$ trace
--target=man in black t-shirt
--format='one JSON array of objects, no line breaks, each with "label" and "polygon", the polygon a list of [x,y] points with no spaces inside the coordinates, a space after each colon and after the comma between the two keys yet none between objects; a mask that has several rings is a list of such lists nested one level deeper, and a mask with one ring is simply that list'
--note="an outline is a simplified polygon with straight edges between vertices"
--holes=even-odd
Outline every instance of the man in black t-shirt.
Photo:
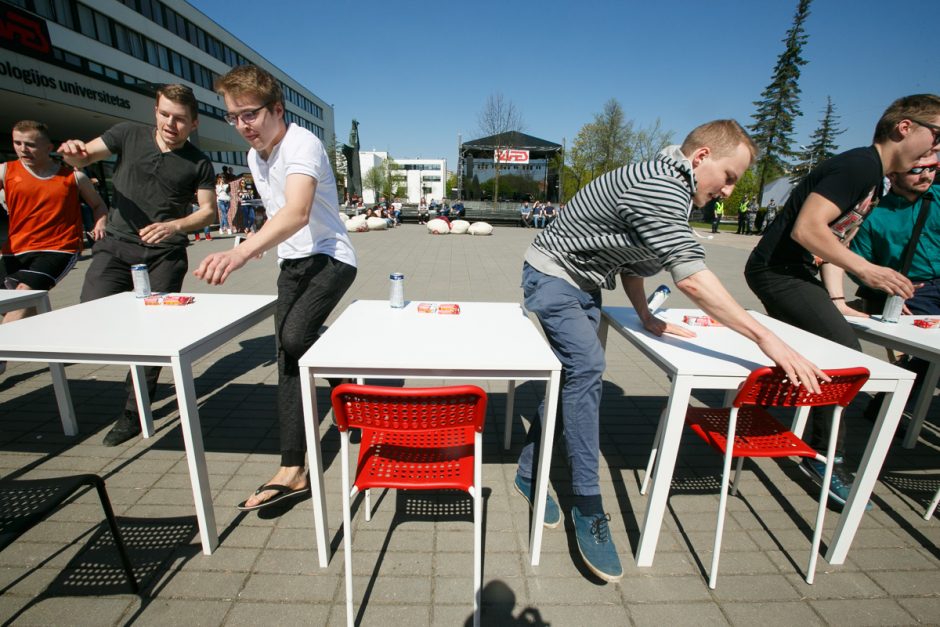
[{"label": "man in black t-shirt", "polygon": [[[749,286],[761,300],[770,316],[856,350],[861,348],[854,332],[833,303],[842,294],[830,294],[818,276],[821,271],[824,276],[835,266],[850,272],[872,288],[908,298],[914,293],[911,282],[897,271],[871,263],[846,248],[856,230],[884,193],[884,178],[887,174],[908,171],[922,156],[940,147],[940,97],[930,94],[904,97],[891,104],[878,122],[872,146],[850,150],[821,163],[795,187],[790,197],[751,254],[745,269],[745,276]],[[840,427],[835,452],[835,468],[829,488],[830,499],[844,504],[853,482],[842,466],[844,423]],[[817,418],[812,421],[811,446],[825,452],[831,423]],[[807,458],[800,467],[821,482],[823,464]]]},{"label": "man in black t-shirt", "polygon": [[[106,226],[106,236],[94,245],[92,262],[87,271],[80,298],[83,302],[131,290],[133,286],[130,268],[136,264],[147,264],[152,289],[156,292],[179,292],[188,268],[187,233],[211,224],[216,214],[214,172],[210,159],[187,140],[198,125],[197,102],[191,89],[182,85],[167,85],[158,89],[155,108],[156,128],[127,122],[115,125],[99,137],[86,143],[79,140],[67,140],[57,149],[67,163],[79,168],[116,154],[118,159],[113,179],[114,193]],[[128,396],[124,411],[104,439],[105,446],[114,446],[130,439],[140,433],[140,419],[132,379],[127,377]],[[150,399],[155,396],[159,367],[146,367],[145,371]],[[192,195],[197,197],[199,210],[191,213]]]}]

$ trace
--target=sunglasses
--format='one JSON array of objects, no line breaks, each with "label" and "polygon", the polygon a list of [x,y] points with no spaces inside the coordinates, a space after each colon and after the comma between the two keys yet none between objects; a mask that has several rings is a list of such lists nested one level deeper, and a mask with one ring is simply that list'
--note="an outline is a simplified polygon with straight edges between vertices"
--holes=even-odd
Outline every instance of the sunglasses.
[{"label": "sunglasses", "polygon": [[919,120],[911,119],[912,122],[927,129],[932,132],[933,136],[933,146],[940,145],[940,126],[920,121]]},{"label": "sunglasses", "polygon": [[912,168],[906,174],[915,175],[919,175],[925,172],[929,173],[936,172],[940,164],[935,164],[928,166],[920,166]]}]

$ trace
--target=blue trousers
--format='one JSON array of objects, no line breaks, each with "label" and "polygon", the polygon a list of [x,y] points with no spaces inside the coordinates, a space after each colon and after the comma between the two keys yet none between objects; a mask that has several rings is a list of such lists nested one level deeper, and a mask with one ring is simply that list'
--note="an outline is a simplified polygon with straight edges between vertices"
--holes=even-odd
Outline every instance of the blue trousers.
[{"label": "blue trousers", "polygon": [[[605,364],[605,354],[597,335],[601,314],[601,291],[588,293],[573,286],[562,279],[543,274],[526,263],[523,267],[522,284],[525,308],[537,316],[553,351],[562,364],[562,387],[560,397],[560,413],[562,417],[568,458],[572,473],[572,488],[575,495],[592,496],[600,494],[598,471],[599,463],[599,414]],[[539,462],[537,456],[542,426],[544,401],[532,421],[519,461],[518,472],[524,478],[532,480],[534,469]]]}]

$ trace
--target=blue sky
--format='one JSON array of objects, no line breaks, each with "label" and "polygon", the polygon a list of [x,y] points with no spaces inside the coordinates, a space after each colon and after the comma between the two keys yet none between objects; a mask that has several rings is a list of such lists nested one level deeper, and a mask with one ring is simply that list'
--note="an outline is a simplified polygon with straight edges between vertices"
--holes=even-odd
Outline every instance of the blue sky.
[{"label": "blue sky", "polygon": [[[579,129],[615,97],[638,126],[647,126],[659,118],[678,143],[697,123],[731,116],[747,126],[756,101],[769,81],[796,7],[796,0],[752,2],[725,0],[654,2],[627,1],[569,2],[478,1],[474,2],[358,2],[191,0],[193,5],[334,107],[337,139],[346,140],[352,118],[358,119],[362,150],[388,150],[396,158],[447,158],[449,170],[455,169],[458,132],[465,141],[479,136],[477,118],[489,95],[499,91],[522,111],[526,133],[570,146]],[[801,80],[803,117],[797,122],[796,143],[806,143],[821,118],[827,96],[831,96],[845,133],[839,137],[840,150],[870,143],[873,127],[884,108],[899,95],[940,91],[936,59],[937,24],[927,2],[893,10],[884,0],[815,0],[806,24],[807,42]]]}]

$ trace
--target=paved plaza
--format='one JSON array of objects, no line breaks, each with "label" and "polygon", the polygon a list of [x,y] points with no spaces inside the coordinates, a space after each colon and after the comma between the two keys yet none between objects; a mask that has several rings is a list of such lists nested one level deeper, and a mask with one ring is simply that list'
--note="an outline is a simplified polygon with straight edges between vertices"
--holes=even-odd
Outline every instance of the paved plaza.
[{"label": "paved plaza", "polygon": [[[221,544],[211,557],[201,553],[171,374],[164,370],[154,407],[156,436],[107,449],[100,441],[124,402],[125,367],[75,364],[66,367],[81,434],[63,436],[48,369],[40,363],[11,363],[0,379],[0,477],[37,478],[92,472],[104,477],[144,591],[138,597],[128,593],[94,493],[84,493],[0,553],[0,622],[27,625],[345,625],[338,434],[329,417],[321,422],[333,558],[327,570],[318,568],[310,500],[243,514],[234,506],[273,474],[279,460],[275,411],[277,378],[272,320],[267,320],[195,365],[196,387]],[[570,522],[545,532],[540,567],[529,566],[529,510],[511,486],[526,424],[544,390],[543,383],[528,382],[517,388],[512,450],[500,446],[506,385],[479,383],[490,393],[483,473],[484,499],[484,625],[899,625],[940,623],[940,519],[922,520],[923,509],[940,482],[940,416],[935,402],[916,449],[905,450],[895,441],[845,564],[832,567],[821,557],[814,586],[803,581],[818,491],[789,458],[746,464],[739,496],[730,499],[717,590],[707,587],[721,470],[721,459],[688,433],[683,441],[654,566],[638,569],[633,558],[647,501],[638,489],[670,383],[661,371],[614,332],[608,343],[601,430],[601,487],[626,575],[618,584],[602,584],[581,565]],[[467,498],[429,498],[391,492],[372,498],[377,513],[366,524],[360,497],[354,519],[354,589],[359,625],[470,625],[472,613],[472,513]],[[521,258],[536,230],[499,226],[492,237],[430,236],[422,226],[406,225],[390,231],[352,234],[359,258],[359,275],[333,317],[355,299],[387,299],[390,271],[404,272],[406,299],[433,301],[520,301]],[[703,240],[710,266],[745,306],[762,309],[742,279],[744,261],[757,238],[723,233]],[[185,292],[275,294],[276,261],[270,252],[215,289],[188,277]],[[857,465],[872,425],[863,418],[864,394],[848,410],[848,466]],[[567,516],[572,501],[562,438],[557,438],[550,482]],[[90,258],[88,254],[50,296],[55,309],[75,305]],[[232,246],[232,237],[219,237],[190,247],[191,270],[208,253]],[[425,337],[428,342],[482,342],[486,337]],[[627,305],[620,287],[604,294],[606,304]],[[316,381],[320,410],[328,406],[326,381]],[[107,334],[108,319],[95,328],[75,328],[74,333]],[[829,509],[823,552],[839,513]],[[677,289],[665,306],[691,306]],[[717,393],[696,395],[696,403],[718,404]],[[362,334],[396,333],[394,328],[368,327]],[[649,290],[670,281],[664,276],[647,281]],[[868,353],[884,358],[885,349],[865,344]]]}]

